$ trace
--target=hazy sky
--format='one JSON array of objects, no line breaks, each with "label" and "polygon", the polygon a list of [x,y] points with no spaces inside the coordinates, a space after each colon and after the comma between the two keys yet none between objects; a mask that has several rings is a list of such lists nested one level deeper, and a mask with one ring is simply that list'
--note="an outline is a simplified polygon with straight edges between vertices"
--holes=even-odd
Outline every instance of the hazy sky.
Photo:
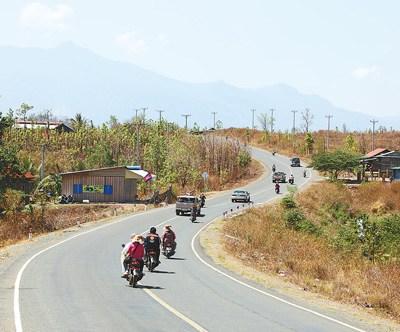
[{"label": "hazy sky", "polygon": [[273,0],[198,0],[116,0],[112,1],[100,0],[41,0],[37,1],[13,0],[0,3],[0,45],[15,46],[54,47],[65,41],[71,41],[108,58],[131,62],[166,76],[192,82],[202,82],[222,80],[240,87],[257,87],[279,83],[291,85],[304,93],[317,94],[328,99],[336,105],[347,109],[371,114],[388,115],[400,115],[400,86],[399,82],[400,66],[400,1],[352,0]]}]

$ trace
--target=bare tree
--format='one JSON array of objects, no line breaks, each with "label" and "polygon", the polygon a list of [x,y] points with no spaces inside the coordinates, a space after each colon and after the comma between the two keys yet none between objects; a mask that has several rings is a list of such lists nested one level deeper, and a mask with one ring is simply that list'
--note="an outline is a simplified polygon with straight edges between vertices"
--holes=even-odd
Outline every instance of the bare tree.
[{"label": "bare tree", "polygon": [[301,112],[302,122],[303,120],[302,127],[306,133],[308,133],[312,124],[314,116],[308,108],[306,108],[304,112]]},{"label": "bare tree", "polygon": [[268,114],[266,113],[262,113],[258,115],[258,120],[261,126],[261,127],[265,134],[265,139],[267,138],[268,134],[268,130],[270,126],[271,122],[271,120]]}]

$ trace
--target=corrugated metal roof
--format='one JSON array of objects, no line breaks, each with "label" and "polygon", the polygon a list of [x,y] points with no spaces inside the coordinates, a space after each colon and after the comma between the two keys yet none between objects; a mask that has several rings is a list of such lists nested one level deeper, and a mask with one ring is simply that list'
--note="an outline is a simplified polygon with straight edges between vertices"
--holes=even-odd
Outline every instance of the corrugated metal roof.
[{"label": "corrugated metal roof", "polygon": [[390,150],[383,148],[378,148],[374,150],[365,155],[364,158],[369,158],[374,157],[378,155],[386,152],[390,152]]}]

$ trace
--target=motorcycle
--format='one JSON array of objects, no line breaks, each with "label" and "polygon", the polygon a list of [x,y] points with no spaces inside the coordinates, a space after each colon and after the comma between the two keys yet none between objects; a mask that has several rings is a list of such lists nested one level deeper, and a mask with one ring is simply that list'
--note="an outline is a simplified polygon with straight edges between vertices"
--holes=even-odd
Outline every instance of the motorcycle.
[{"label": "motorcycle", "polygon": [[272,167],[272,172],[274,173],[276,170],[276,168],[274,164]]},{"label": "motorcycle", "polygon": [[275,186],[275,193],[278,194],[280,193],[280,187],[279,186]]},{"label": "motorcycle", "polygon": [[192,209],[191,212],[191,216],[190,218],[191,222],[195,222],[197,217],[197,211],[196,209]]},{"label": "motorcycle", "polygon": [[152,249],[151,249],[147,252],[147,256],[145,264],[149,271],[152,272],[158,264],[158,262],[156,258],[156,250]]},{"label": "motorcycle", "polygon": [[307,176],[307,172],[305,169],[303,172],[303,177],[306,178]]},{"label": "motorcycle", "polygon": [[167,258],[168,258],[172,257],[175,253],[175,251],[173,247],[172,243],[168,243],[166,244],[165,245],[163,251],[163,255]]},{"label": "motorcycle", "polygon": [[143,274],[141,271],[141,265],[139,260],[137,259],[132,259],[129,265],[127,280],[128,280],[130,286],[135,287],[136,287],[138,281],[139,281],[143,278]]},{"label": "motorcycle", "polygon": [[293,185],[294,183],[294,178],[289,178],[289,184]]},{"label": "motorcycle", "polygon": [[205,196],[201,196],[200,199],[200,206],[202,209],[205,205]]}]

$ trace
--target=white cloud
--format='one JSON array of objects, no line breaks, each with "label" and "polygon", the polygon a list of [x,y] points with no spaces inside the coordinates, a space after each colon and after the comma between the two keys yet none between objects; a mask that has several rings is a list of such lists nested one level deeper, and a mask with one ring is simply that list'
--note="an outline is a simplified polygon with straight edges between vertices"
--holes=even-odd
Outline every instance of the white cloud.
[{"label": "white cloud", "polygon": [[138,38],[134,32],[125,32],[127,33],[123,33],[116,36],[115,39],[116,44],[125,49],[130,53],[134,55],[137,55],[143,53],[147,50],[146,42],[142,39]]},{"label": "white cloud", "polygon": [[44,4],[38,2],[34,2],[27,5],[23,8],[19,18],[21,24],[25,27],[31,28],[64,30],[68,27],[67,22],[71,17],[74,13],[72,8],[64,4],[60,4],[53,7],[50,7]]},{"label": "white cloud", "polygon": [[362,67],[358,67],[353,70],[352,74],[355,78],[359,79],[363,79],[369,76],[379,74],[379,70],[378,67],[373,65],[374,66]]}]

